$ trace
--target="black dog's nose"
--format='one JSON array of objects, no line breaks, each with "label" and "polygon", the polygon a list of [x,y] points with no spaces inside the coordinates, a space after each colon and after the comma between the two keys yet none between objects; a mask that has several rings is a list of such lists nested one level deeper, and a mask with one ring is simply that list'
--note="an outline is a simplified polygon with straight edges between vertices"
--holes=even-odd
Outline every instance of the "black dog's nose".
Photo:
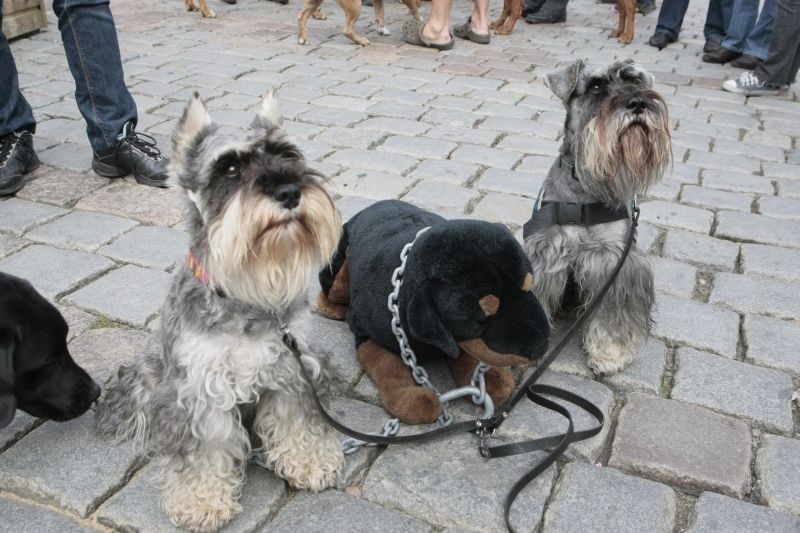
[{"label": "black dog's nose", "polygon": [[647,103],[644,97],[638,96],[632,96],[627,103],[627,108],[637,115],[643,113],[647,106]]},{"label": "black dog's nose", "polygon": [[282,205],[285,209],[293,209],[299,204],[301,193],[300,188],[294,184],[285,184],[277,187],[273,194],[273,198]]}]

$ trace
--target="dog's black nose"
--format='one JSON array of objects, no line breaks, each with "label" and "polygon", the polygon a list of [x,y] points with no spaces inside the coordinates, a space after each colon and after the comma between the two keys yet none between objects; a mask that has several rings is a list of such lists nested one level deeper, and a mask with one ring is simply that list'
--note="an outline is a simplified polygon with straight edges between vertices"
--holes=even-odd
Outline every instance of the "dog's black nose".
[{"label": "dog's black nose", "polygon": [[644,97],[638,96],[632,96],[627,103],[627,108],[635,114],[640,114],[644,112],[647,106],[647,102]]},{"label": "dog's black nose", "polygon": [[299,204],[301,193],[300,188],[294,184],[285,184],[277,187],[273,194],[273,198],[282,205],[285,209],[293,209]]}]

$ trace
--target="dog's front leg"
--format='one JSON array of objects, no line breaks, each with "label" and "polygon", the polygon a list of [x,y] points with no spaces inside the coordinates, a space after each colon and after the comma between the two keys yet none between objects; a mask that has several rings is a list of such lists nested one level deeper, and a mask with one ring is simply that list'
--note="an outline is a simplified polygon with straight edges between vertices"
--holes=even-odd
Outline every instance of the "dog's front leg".
[{"label": "dog's front leg", "polygon": [[201,437],[181,446],[186,452],[168,459],[164,468],[164,479],[163,504],[172,521],[176,526],[195,531],[216,531],[228,522],[242,509],[238,501],[244,480],[244,471],[248,449],[248,437],[239,420],[238,413],[235,409],[226,411],[211,409],[200,418],[201,422],[193,433]]},{"label": "dog's front leg", "polygon": [[526,239],[524,248],[533,266],[533,292],[539,299],[551,322],[560,307],[569,276],[571,262],[573,258],[573,254],[561,232],[553,229],[548,229],[534,234]]},{"label": "dog's front leg", "polygon": [[[589,355],[588,365],[597,374],[613,374],[623,369],[641,350],[649,334],[654,296],[652,271],[644,254],[633,246],[616,279],[584,331],[584,346]],[[579,285],[585,303],[590,302],[605,283],[618,262],[622,250],[615,248],[581,254],[575,266],[576,281]]]},{"label": "dog's front leg", "polygon": [[263,442],[266,462],[276,475],[286,480],[293,488],[320,491],[335,485],[345,462],[340,443],[335,433],[323,420],[307,391],[283,391],[275,391],[262,398],[258,404],[254,429]]}]

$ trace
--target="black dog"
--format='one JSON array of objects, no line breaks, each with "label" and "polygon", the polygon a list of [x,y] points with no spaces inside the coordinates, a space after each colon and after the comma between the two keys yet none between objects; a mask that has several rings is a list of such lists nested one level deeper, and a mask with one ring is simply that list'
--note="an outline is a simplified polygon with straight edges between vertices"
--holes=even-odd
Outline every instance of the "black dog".
[{"label": "black dog", "polygon": [[[414,385],[410,372],[397,355],[401,351],[390,326],[392,316],[387,307],[387,298],[393,290],[392,274],[400,264],[400,252],[407,243],[415,242],[408,254],[398,298],[399,319],[412,348],[419,358],[446,355],[451,361],[453,377],[458,386],[466,385],[479,361],[499,367],[526,363],[542,355],[548,344],[550,329],[544,310],[532,292],[532,267],[520,245],[504,225],[474,220],[448,220],[401,201],[382,201],[363,210],[347,223],[330,267],[319,273],[322,290],[318,303],[320,311],[330,318],[347,320],[356,338],[359,360],[378,388],[384,405],[390,413],[409,423],[433,422],[443,409],[433,390]],[[503,402],[513,390],[514,378],[508,368],[492,368],[486,375],[487,390],[496,402]],[[415,239],[416,232],[426,227],[430,228]]]},{"label": "black dog", "polygon": [[27,281],[0,272],[0,428],[7,426],[13,419],[17,408],[39,418],[63,421],[78,417],[87,411],[100,394],[100,388],[84,370],[75,363],[68,350],[66,341],[68,326],[59,311],[42,297]]}]

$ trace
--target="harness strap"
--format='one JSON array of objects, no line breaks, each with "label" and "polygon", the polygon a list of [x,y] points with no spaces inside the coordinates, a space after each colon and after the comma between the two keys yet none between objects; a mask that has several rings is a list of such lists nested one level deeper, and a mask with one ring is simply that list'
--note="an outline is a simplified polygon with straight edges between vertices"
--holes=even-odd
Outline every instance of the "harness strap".
[{"label": "harness strap", "polygon": [[531,218],[523,226],[523,239],[544,228],[554,225],[575,225],[588,226],[612,222],[629,218],[628,208],[621,208],[613,209],[600,202],[592,203],[584,203],[557,201],[541,201],[538,209],[534,208]]}]

